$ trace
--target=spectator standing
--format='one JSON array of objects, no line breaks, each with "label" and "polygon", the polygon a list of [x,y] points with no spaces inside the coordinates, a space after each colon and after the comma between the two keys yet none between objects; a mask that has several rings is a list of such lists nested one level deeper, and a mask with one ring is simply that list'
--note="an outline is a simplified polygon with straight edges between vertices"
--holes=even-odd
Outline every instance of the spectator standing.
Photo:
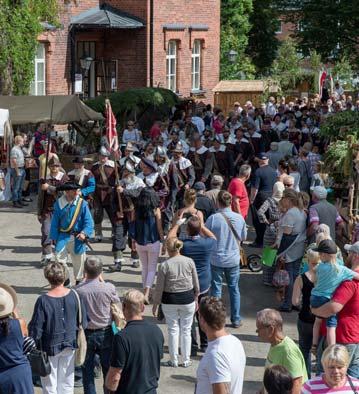
[{"label": "spectator standing", "polygon": [[226,191],[221,191],[218,196],[218,211],[215,215],[210,216],[206,223],[206,227],[214,234],[217,240],[214,253],[212,254],[211,271],[212,275],[211,290],[211,295],[221,299],[222,293],[223,274],[225,276],[229,292],[231,308],[231,322],[233,327],[237,328],[241,325],[239,280],[240,274],[240,243],[246,239],[247,232],[245,221],[241,215],[232,211],[230,207],[232,198],[230,194]]},{"label": "spectator standing", "polygon": [[133,226],[134,230],[131,236],[136,242],[136,247],[142,266],[142,280],[145,298],[145,304],[149,304],[150,291],[154,282],[161,245],[164,240],[161,217],[161,212],[159,206],[159,198],[155,191],[151,188],[143,188],[140,193],[136,202],[135,219]]},{"label": "spectator standing", "polygon": [[265,153],[260,153],[258,156],[258,161],[259,167],[256,171],[254,177],[254,183],[251,189],[251,194],[250,201],[252,205],[253,224],[255,228],[256,232],[256,238],[255,242],[250,246],[255,247],[263,247],[263,243],[264,233],[266,228],[265,224],[260,222],[258,216],[257,211],[262,205],[267,198],[271,196],[274,185],[277,179],[277,174],[275,170],[268,165],[269,159]]},{"label": "spectator standing", "polygon": [[247,189],[245,183],[249,180],[251,173],[251,168],[248,164],[243,164],[239,169],[238,176],[233,178],[230,182],[228,187],[228,191],[232,197],[232,202],[231,206],[234,213],[235,212],[242,215],[245,220],[248,214],[249,204],[249,199]]},{"label": "spectator standing", "polygon": [[[333,294],[331,301],[318,308],[314,308],[313,311],[317,316],[328,317],[337,313],[338,323],[336,330],[336,342],[345,346],[349,353],[348,374],[353,377],[359,379],[359,329],[358,325],[359,317],[359,282],[355,280],[351,281],[346,281],[340,284]],[[344,245],[349,254],[347,262],[353,271],[359,273],[359,241],[352,245]]]},{"label": "spectator standing", "polygon": [[310,302],[311,291],[314,287],[315,277],[315,270],[319,262],[319,254],[311,249],[308,249],[307,254],[307,258],[309,270],[297,277],[294,284],[292,298],[292,304],[298,307],[301,305],[299,313],[298,312],[297,326],[299,338],[299,347],[303,355],[306,365],[308,376],[311,376],[311,351],[313,335],[313,327],[315,319],[314,315],[311,313]]},{"label": "spectator standing", "polygon": [[102,274],[103,268],[102,261],[97,256],[91,256],[86,259],[84,267],[85,280],[79,284],[76,288],[86,308],[89,321],[87,328],[85,331],[87,343],[87,350],[85,362],[82,367],[83,385],[85,394],[96,394],[96,390],[94,380],[94,364],[95,356],[98,355],[100,360],[104,380],[106,376],[110,365],[110,355],[112,347],[113,333],[111,325],[112,321],[111,304],[119,304],[120,300],[113,284],[106,282],[102,279]]},{"label": "spectator standing", "polygon": [[204,219],[205,222],[209,216],[215,213],[216,207],[212,200],[206,196],[205,192],[206,188],[205,184],[202,182],[196,182],[193,187],[193,189],[197,192],[196,197],[196,199],[195,208],[202,212]]},{"label": "spectator standing", "polygon": [[[42,295],[37,299],[31,321],[29,325],[29,331],[30,335],[36,342],[39,347],[48,354],[51,368],[51,373],[45,377],[41,377],[41,381],[43,390],[43,394],[61,393],[62,394],[73,394],[74,385],[75,350],[77,347],[77,319],[79,307],[78,298],[74,291],[67,289],[64,285],[66,275],[64,267],[62,264],[55,262],[47,265],[44,270],[45,277],[48,281],[51,287],[50,291],[46,294]],[[87,320],[85,310],[81,302],[83,321],[83,326],[86,330]]]},{"label": "spectator standing", "polygon": [[216,208],[218,194],[222,188],[224,181],[222,176],[218,175],[213,175],[211,178],[211,185],[210,183],[211,189],[205,192],[205,195],[209,198],[210,198]]},{"label": "spectator standing", "polygon": [[164,340],[163,335],[158,326],[143,319],[145,297],[140,291],[133,289],[129,289],[124,295],[122,302],[122,308],[124,316],[127,322],[125,329],[121,330],[114,338],[111,355],[110,368],[106,378],[105,385],[107,389],[118,394],[131,394],[156,393],[157,388],[160,375],[160,361],[163,356],[163,348]]},{"label": "spectator standing", "polygon": [[[191,216],[187,222],[187,236],[183,241],[182,255],[190,258],[194,261],[199,281],[200,289],[198,299],[199,304],[202,298],[208,296],[211,283],[211,257],[216,243],[216,239],[213,233],[206,228],[197,216]],[[196,312],[196,316],[198,323],[198,327],[200,339],[200,350],[204,352],[207,347],[207,336],[201,328],[199,321],[198,312]],[[191,355],[194,356],[199,349],[195,326],[195,319],[193,319],[192,330],[191,334],[192,338],[192,346]],[[178,225],[175,225],[167,236],[170,238],[176,236]]]},{"label": "spectator standing", "polygon": [[293,384],[293,380],[290,374],[284,366],[278,365],[270,365],[265,371],[263,381],[263,385],[265,389],[267,394],[292,394]]},{"label": "spectator standing", "polygon": [[12,180],[12,200],[14,208],[21,208],[28,205],[22,201],[22,194],[23,186],[25,178],[25,159],[24,154],[22,148],[24,144],[24,138],[18,135],[14,140],[14,145],[10,152],[10,162],[11,170],[10,172]]},{"label": "spectator standing", "polygon": [[315,394],[338,393],[338,394],[345,393],[356,393],[359,388],[359,380],[350,376],[348,373],[349,355],[345,347],[340,345],[332,345],[327,347],[323,353],[321,360],[324,370],[324,374],[321,375],[307,381],[302,388],[301,393],[304,394]]},{"label": "spectator standing", "polygon": [[199,283],[196,268],[192,259],[180,255],[180,251],[184,243],[175,237],[168,237],[166,243],[169,259],[164,262],[160,265],[157,280],[154,302],[152,311],[155,317],[157,314],[157,308],[161,303],[168,327],[169,343],[169,351],[171,359],[166,365],[173,367],[178,367],[178,348],[180,343],[182,359],[183,361],[182,366],[188,368],[192,363],[190,359],[191,349],[191,328],[199,293]]},{"label": "spectator standing", "polygon": [[312,197],[314,203],[309,210],[309,225],[307,233],[312,242],[315,235],[315,232],[319,224],[323,223],[329,226],[330,230],[330,236],[334,242],[336,237],[336,232],[341,233],[344,226],[344,222],[334,205],[330,203],[326,200],[327,196],[327,190],[322,186],[317,186],[313,188]]},{"label": "spectator standing", "polygon": [[24,353],[23,347],[24,343],[24,337],[27,333],[26,324],[22,319],[18,319],[16,311],[17,299],[17,295],[13,288],[0,282],[0,393],[32,394],[34,392],[31,375],[31,369],[28,361]]},{"label": "spectator standing", "polygon": [[256,325],[259,338],[265,342],[270,343],[271,345],[266,361],[266,366],[274,365],[280,365],[286,368],[292,377],[293,379],[293,385],[292,394],[299,394],[301,387],[307,380],[307,374],[305,364],[302,353],[294,341],[283,333],[283,319],[278,311],[271,309],[263,309],[257,313]]},{"label": "spectator standing", "polygon": [[300,181],[299,185],[300,191],[305,191],[303,192],[309,193],[312,180],[313,177],[312,168],[311,162],[308,157],[310,151],[302,147],[299,152],[299,156],[297,164],[298,164],[298,168],[300,175]]},{"label": "spectator standing", "polygon": [[199,311],[200,323],[206,333],[209,342],[208,347],[197,369],[197,377],[196,394],[224,393],[233,394],[241,394],[243,389],[244,373],[246,362],[246,356],[241,341],[234,336],[230,334],[225,330],[226,316],[226,310],[222,301],[212,297],[204,297],[199,306]]},{"label": "spectator standing", "polygon": [[269,160],[268,164],[274,169],[276,170],[280,161],[283,157],[283,155],[282,153],[278,151],[278,142],[274,141],[270,143],[270,150],[265,154],[268,156]]}]

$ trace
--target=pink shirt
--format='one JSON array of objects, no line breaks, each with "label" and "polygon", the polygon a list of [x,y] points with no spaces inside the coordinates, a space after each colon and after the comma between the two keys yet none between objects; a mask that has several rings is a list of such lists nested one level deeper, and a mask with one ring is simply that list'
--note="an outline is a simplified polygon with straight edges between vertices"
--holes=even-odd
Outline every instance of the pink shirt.
[{"label": "pink shirt", "polygon": [[[340,388],[331,388],[325,383],[323,379],[323,375],[318,377],[311,379],[304,384],[301,390],[301,394],[324,394],[328,393],[343,394],[353,394],[353,391],[350,385],[348,379],[344,386]],[[356,390],[359,390],[359,380],[352,377],[351,379]]]}]

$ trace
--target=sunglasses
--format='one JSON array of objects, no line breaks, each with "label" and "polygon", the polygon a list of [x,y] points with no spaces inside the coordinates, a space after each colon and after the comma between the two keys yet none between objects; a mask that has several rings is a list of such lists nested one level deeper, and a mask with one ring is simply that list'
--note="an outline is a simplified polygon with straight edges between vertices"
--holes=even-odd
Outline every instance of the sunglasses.
[{"label": "sunglasses", "polygon": [[293,187],[293,184],[284,184],[285,187]]}]

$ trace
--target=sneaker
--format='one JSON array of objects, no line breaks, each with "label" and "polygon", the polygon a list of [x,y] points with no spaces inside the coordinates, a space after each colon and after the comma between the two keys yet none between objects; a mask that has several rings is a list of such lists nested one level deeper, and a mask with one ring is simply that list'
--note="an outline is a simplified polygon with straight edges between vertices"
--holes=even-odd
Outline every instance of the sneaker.
[{"label": "sneaker", "polygon": [[120,272],[122,269],[122,261],[118,261],[116,262],[115,260],[114,265],[110,266],[109,269],[110,272]]},{"label": "sneaker", "polygon": [[23,206],[27,206],[30,205],[22,201],[18,201],[19,204]]},{"label": "sneaker", "polygon": [[27,197],[23,197],[22,200],[22,201],[27,202],[32,202],[33,200],[31,198]]},{"label": "sneaker", "polygon": [[14,202],[13,203],[13,207],[16,208],[23,208],[23,206],[20,202],[16,201]]},{"label": "sneaker", "polygon": [[40,263],[41,267],[45,267],[51,262],[51,258],[44,256],[42,256]]},{"label": "sneaker", "polygon": [[185,368],[191,367],[190,366],[194,363],[190,360],[188,361],[182,363],[184,364],[180,365]]},{"label": "sneaker", "polygon": [[137,259],[131,259],[132,263],[132,268],[139,268],[140,266],[140,261]]},{"label": "sneaker", "polygon": [[232,328],[238,328],[242,326],[243,326],[243,322],[241,321],[237,321],[239,322],[232,322],[231,325]]}]

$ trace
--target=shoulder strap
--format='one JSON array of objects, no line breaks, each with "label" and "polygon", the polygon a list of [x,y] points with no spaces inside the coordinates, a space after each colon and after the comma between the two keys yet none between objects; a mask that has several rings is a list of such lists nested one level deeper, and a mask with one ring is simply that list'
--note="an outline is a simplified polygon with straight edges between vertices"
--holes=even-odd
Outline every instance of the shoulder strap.
[{"label": "shoulder strap", "polygon": [[73,289],[71,289],[74,293],[77,299],[78,303],[78,310],[79,324],[80,328],[82,325],[82,311],[80,299],[79,294]]},{"label": "shoulder strap", "polygon": [[237,242],[239,250],[241,250],[241,247],[240,243],[241,241],[239,236],[236,230],[231,222],[227,216],[222,212],[220,212],[222,216],[223,216],[235,238]]},{"label": "shoulder strap", "polygon": [[358,392],[355,388],[351,378],[348,374],[347,377],[347,378],[350,386],[354,394],[358,394]]},{"label": "shoulder strap", "polygon": [[83,199],[79,197],[75,211],[70,224],[66,229],[60,228],[60,232],[64,233],[71,232],[71,231],[75,225],[80,213],[83,201]]}]

